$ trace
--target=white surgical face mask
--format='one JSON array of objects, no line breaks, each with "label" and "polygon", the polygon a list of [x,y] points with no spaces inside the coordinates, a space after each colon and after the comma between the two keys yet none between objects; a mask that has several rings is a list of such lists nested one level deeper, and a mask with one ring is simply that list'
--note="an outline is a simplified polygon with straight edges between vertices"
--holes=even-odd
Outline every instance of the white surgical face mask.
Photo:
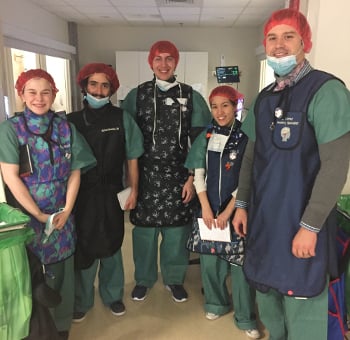
[{"label": "white surgical face mask", "polygon": [[267,57],[267,64],[273,69],[276,74],[280,76],[284,76],[291,72],[295,67],[297,64],[296,55],[290,55],[283,57],[279,58],[268,56]]},{"label": "white surgical face mask", "polygon": [[108,103],[109,103],[109,97],[99,98],[97,98],[93,96],[88,93],[83,97],[87,100],[87,101],[91,108],[92,107],[93,109],[97,109],[101,108]]},{"label": "white surgical face mask", "polygon": [[174,87],[178,85],[178,82],[175,80],[174,82],[170,82],[158,79],[157,77],[156,79],[156,83],[159,89],[165,92]]}]

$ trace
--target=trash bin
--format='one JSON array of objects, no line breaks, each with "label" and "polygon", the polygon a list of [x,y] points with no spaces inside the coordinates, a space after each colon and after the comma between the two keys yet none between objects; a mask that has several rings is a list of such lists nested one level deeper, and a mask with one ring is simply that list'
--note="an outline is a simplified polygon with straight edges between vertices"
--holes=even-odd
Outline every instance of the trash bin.
[{"label": "trash bin", "polygon": [[5,340],[22,339],[28,335],[32,306],[32,298],[30,272],[25,245],[32,237],[34,233],[32,229],[27,227],[30,218],[18,209],[12,207],[6,203],[0,203],[0,339]]},{"label": "trash bin", "polygon": [[[346,234],[350,236],[350,195],[341,195],[338,200],[337,204],[338,214],[338,224],[342,230],[346,232]],[[350,309],[350,262],[348,262],[348,263],[345,270],[345,292],[346,306],[347,312],[349,315]]]}]

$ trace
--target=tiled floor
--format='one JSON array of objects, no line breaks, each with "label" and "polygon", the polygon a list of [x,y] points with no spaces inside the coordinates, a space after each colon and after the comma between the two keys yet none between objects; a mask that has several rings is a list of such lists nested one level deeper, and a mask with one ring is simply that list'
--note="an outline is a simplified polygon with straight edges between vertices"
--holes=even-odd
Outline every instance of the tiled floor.
[{"label": "tiled floor", "polygon": [[[131,300],[130,295],[134,286],[133,271],[134,270],[132,257],[131,238],[132,226],[127,222],[125,238],[123,246],[123,255],[125,274],[125,292],[124,301],[127,311],[125,315],[118,317],[112,315],[109,309],[103,306],[97,293],[94,308],[88,312],[86,319],[82,322],[73,324],[71,330],[69,340],[189,340],[225,339],[244,340],[249,339],[244,332],[237,329],[233,323],[232,312],[214,321],[210,321],[205,318],[203,307],[203,297],[201,293],[200,270],[199,264],[190,265],[185,283],[185,287],[189,294],[189,301],[182,303],[174,303],[170,294],[162,284],[160,275],[157,283],[149,292],[146,300],[139,302]],[[262,327],[264,335],[263,339],[268,339],[267,334]]]}]

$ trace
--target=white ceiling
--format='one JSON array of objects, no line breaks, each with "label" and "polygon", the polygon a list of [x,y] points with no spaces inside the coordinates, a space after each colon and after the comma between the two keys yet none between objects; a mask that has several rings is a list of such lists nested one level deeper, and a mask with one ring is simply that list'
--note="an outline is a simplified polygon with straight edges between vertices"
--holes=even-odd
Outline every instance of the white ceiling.
[{"label": "white ceiling", "polygon": [[84,25],[107,25],[111,24],[129,26],[180,26],[203,27],[253,27],[261,25],[268,18],[272,11],[286,7],[287,0],[30,0],[31,2],[52,13],[68,21],[74,22]]}]

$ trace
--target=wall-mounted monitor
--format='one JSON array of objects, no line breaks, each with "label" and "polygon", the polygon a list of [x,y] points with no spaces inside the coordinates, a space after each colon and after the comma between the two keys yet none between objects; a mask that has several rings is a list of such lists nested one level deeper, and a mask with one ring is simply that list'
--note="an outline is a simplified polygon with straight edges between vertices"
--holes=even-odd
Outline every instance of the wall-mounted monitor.
[{"label": "wall-mounted monitor", "polygon": [[217,82],[220,83],[239,83],[240,81],[239,74],[239,70],[238,66],[218,66],[220,67],[216,67],[216,72]]}]

